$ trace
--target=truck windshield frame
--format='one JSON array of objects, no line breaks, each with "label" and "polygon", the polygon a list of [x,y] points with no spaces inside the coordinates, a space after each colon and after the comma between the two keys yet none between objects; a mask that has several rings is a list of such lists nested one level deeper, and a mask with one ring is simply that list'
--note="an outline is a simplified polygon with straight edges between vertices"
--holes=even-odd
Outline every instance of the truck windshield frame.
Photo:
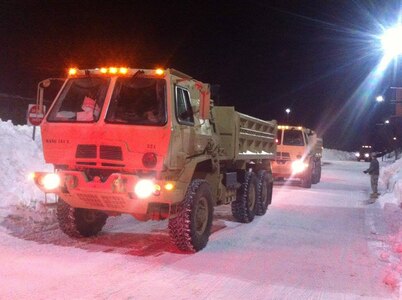
[{"label": "truck windshield frame", "polygon": [[288,130],[284,130],[283,141],[283,145],[294,146],[304,146],[303,135],[301,130],[291,129],[286,129]]},{"label": "truck windshield frame", "polygon": [[78,78],[69,78],[63,88],[59,96],[56,100],[47,118],[47,122],[71,122],[75,123],[88,122],[92,123],[98,121],[105,99],[108,88],[110,84],[110,78],[100,77],[80,77]]},{"label": "truck windshield frame", "polygon": [[151,77],[135,77],[127,78],[119,77],[116,82],[105,120],[106,123],[136,125],[159,126],[164,126],[167,122],[166,95],[166,82],[164,79]]}]

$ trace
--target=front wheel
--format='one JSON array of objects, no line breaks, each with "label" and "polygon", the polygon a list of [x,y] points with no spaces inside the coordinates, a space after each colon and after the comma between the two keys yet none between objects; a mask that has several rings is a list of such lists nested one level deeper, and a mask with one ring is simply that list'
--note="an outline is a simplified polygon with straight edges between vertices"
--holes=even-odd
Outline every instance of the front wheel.
[{"label": "front wheel", "polygon": [[57,204],[57,217],[60,229],[69,236],[74,237],[88,237],[93,236],[100,232],[105,224],[108,217],[107,214],[100,211],[80,208],[75,208],[66,203],[66,202],[59,197]]},{"label": "front wheel", "polygon": [[312,184],[312,172],[310,167],[303,176],[301,180],[301,186],[304,188],[311,188]]},{"label": "front wheel", "polygon": [[169,234],[172,241],[180,250],[187,251],[196,252],[204,248],[208,242],[211,231],[213,214],[213,204],[211,188],[205,180],[195,179],[197,180],[192,181],[187,190],[184,200],[179,205],[176,217],[169,220]]}]

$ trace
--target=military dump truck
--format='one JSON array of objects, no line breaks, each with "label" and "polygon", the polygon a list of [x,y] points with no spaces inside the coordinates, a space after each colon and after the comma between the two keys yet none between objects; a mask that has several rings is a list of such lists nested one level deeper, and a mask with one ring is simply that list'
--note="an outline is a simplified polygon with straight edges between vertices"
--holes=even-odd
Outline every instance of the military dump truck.
[{"label": "military dump truck", "polygon": [[370,145],[362,145],[359,150],[359,151],[355,153],[355,154],[357,161],[361,161],[362,160],[366,162],[370,162],[371,160],[371,154],[373,151],[372,146]]},{"label": "military dump truck", "polygon": [[277,133],[277,155],[275,160],[272,165],[273,175],[275,179],[299,179],[302,187],[311,188],[311,185],[320,182],[321,176],[321,163],[323,144],[323,140],[317,137],[317,135],[313,130],[299,126],[293,126],[279,125]]},{"label": "military dump truck", "polygon": [[[171,240],[181,250],[195,252],[205,247],[210,237],[214,206],[230,204],[233,216],[238,222],[247,223],[253,221],[254,217],[265,214],[272,198],[273,179],[270,162],[275,159],[277,126],[275,121],[264,121],[235,111],[233,107],[215,106],[210,94],[210,86],[174,69],[157,69],[102,68],[85,70],[71,69],[69,75],[41,124],[42,141],[45,161],[54,165],[54,173],[35,172],[34,181],[43,192],[57,194],[57,218],[62,231],[72,237],[87,237],[98,234],[109,216],[129,214],[141,221],[168,219],[168,229]],[[40,106],[44,87],[39,86],[38,101]]]}]

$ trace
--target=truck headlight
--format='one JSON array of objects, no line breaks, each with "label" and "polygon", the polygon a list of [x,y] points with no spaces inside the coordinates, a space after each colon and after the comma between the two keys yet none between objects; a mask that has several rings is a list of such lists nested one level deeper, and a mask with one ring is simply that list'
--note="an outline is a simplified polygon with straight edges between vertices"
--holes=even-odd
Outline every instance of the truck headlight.
[{"label": "truck headlight", "polygon": [[160,191],[160,186],[155,184],[152,180],[146,179],[140,179],[136,184],[134,188],[135,195],[139,198],[144,199],[152,195],[153,194],[157,195]]},{"label": "truck headlight", "polygon": [[45,175],[44,175],[41,180],[41,183],[46,190],[52,190],[58,188],[60,185],[61,180],[59,175],[54,173],[49,173]]},{"label": "truck headlight", "polygon": [[296,160],[292,162],[292,170],[295,174],[303,172],[308,166],[309,165],[301,160]]},{"label": "truck headlight", "polygon": [[356,153],[355,154],[356,157],[360,157],[360,153],[358,152]]},{"label": "truck headlight", "polygon": [[366,153],[363,155],[367,158],[370,156],[369,153]]}]

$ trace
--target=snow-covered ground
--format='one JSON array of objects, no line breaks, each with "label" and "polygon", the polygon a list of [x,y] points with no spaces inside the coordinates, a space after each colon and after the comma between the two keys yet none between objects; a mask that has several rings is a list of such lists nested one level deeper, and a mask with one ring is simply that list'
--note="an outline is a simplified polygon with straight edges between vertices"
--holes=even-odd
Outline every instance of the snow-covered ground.
[{"label": "snow-covered ground", "polygon": [[62,234],[56,224],[53,210],[43,206],[44,196],[27,177],[31,171],[52,170],[51,166],[45,164],[42,157],[40,135],[36,132],[36,140],[32,141],[32,127],[20,126],[0,121],[1,154],[0,241],[0,299],[154,299],[162,297],[171,299],[398,299],[400,285],[402,242],[402,214],[400,206],[402,199],[401,161],[381,163],[381,196],[375,204],[368,204],[369,177],[361,172],[368,167],[368,163],[356,162],[353,153],[324,149],[322,182],[309,189],[303,189],[291,183],[275,184],[273,202],[265,216],[256,218],[251,224],[240,224],[233,221],[228,207],[217,207],[210,241],[204,250],[192,255],[179,253],[170,245],[165,222],[139,222],[128,216],[109,219],[103,233],[97,237],[74,240]]}]

